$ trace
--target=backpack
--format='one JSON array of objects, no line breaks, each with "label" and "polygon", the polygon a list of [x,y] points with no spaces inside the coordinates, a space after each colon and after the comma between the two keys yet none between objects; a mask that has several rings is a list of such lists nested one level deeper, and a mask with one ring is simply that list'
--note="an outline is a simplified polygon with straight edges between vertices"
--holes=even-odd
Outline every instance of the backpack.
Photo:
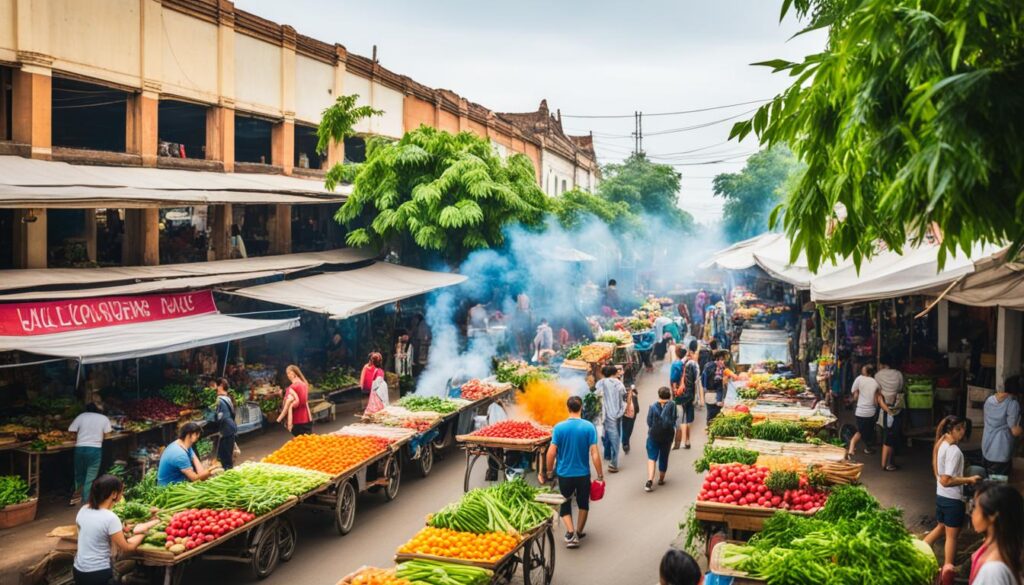
[{"label": "backpack", "polygon": [[661,406],[657,402],[651,405],[651,409],[655,414],[653,424],[650,429],[650,437],[659,443],[664,443],[673,439],[675,432],[675,405],[670,401]]}]

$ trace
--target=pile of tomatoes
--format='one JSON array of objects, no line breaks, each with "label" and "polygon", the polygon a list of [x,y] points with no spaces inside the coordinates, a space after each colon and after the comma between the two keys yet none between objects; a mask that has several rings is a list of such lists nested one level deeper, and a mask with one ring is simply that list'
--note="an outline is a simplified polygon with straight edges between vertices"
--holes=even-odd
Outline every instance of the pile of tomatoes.
[{"label": "pile of tomatoes", "polygon": [[404,428],[408,428],[420,432],[426,431],[432,428],[435,422],[428,420],[411,418],[402,421],[401,426]]},{"label": "pile of tomatoes", "polygon": [[480,429],[472,433],[473,436],[480,437],[519,439],[530,440],[551,437],[551,432],[526,421],[503,421]]},{"label": "pile of tomatoes", "polygon": [[183,545],[186,550],[191,550],[203,544],[211,542],[254,519],[256,515],[236,509],[229,510],[191,509],[174,514],[166,528],[166,547],[169,549],[177,544]]},{"label": "pile of tomatoes", "polygon": [[515,549],[519,542],[518,538],[510,533],[494,532],[479,534],[456,531],[444,528],[425,527],[399,549],[399,553],[409,553],[461,559],[491,563],[495,563]]},{"label": "pile of tomatoes", "polygon": [[319,471],[332,475],[337,475],[354,467],[363,462],[372,458],[387,449],[390,443],[388,439],[377,437],[326,435],[306,434],[298,436],[292,439],[276,451],[265,458],[265,462],[298,467]]},{"label": "pile of tomatoes", "polygon": [[461,398],[465,400],[474,401],[500,393],[503,389],[501,387],[492,385],[477,379],[472,379],[461,386]]},{"label": "pile of tomatoes", "polygon": [[800,488],[787,490],[783,493],[773,493],[764,483],[769,471],[766,467],[738,464],[714,465],[708,473],[698,496],[698,500],[738,505],[801,511],[813,511],[823,507],[827,498],[827,493],[809,487],[805,479],[801,479]]}]

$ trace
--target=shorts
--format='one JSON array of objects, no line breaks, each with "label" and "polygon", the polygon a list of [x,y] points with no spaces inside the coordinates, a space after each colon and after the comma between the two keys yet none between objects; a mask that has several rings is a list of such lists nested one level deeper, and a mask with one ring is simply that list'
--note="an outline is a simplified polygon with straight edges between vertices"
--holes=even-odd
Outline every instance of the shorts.
[{"label": "shorts", "polygon": [[[882,429],[882,442],[885,446],[894,448],[898,446],[900,440],[902,421],[902,413],[892,416],[892,425],[887,427],[883,422]],[[883,413],[882,417],[886,417],[889,415]]]},{"label": "shorts", "polygon": [[966,508],[965,503],[961,500],[936,495],[936,521],[950,528],[961,528],[964,524],[966,513]]},{"label": "shorts", "polygon": [[1012,461],[1002,462],[995,462],[985,459],[984,460],[984,467],[988,474],[1004,475],[1008,477],[1011,475],[1012,467]]},{"label": "shorts", "polygon": [[312,421],[308,423],[294,423],[292,429],[291,434],[294,436],[313,434],[313,426]]},{"label": "shorts", "polygon": [[865,417],[855,416],[857,430],[861,435],[863,439],[870,442],[874,438],[875,418],[873,417]]},{"label": "shorts", "polygon": [[663,473],[667,471],[668,461],[672,445],[672,441],[662,442],[657,442],[653,437],[648,437],[646,443],[647,456],[649,461],[657,461],[659,471]]},{"label": "shorts", "polygon": [[560,506],[560,516],[571,516],[572,512],[572,503],[574,496],[578,508],[581,510],[589,510],[589,503],[591,484],[590,475],[585,476],[567,477],[558,477],[560,494],[566,499]]},{"label": "shorts", "polygon": [[694,404],[692,401],[684,404],[677,404],[677,419],[680,425],[693,423],[695,419],[694,410]]},{"label": "shorts", "polygon": [[107,585],[114,582],[114,574],[112,568],[89,572],[80,572],[77,568],[73,568],[74,585]]}]

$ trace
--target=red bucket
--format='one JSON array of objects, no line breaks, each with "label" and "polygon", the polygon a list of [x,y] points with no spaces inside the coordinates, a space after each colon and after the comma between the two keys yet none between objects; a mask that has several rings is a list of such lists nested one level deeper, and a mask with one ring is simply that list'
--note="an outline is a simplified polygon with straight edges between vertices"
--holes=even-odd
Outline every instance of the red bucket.
[{"label": "red bucket", "polygon": [[603,481],[593,480],[591,484],[590,495],[590,501],[599,501],[604,497],[606,484]]}]

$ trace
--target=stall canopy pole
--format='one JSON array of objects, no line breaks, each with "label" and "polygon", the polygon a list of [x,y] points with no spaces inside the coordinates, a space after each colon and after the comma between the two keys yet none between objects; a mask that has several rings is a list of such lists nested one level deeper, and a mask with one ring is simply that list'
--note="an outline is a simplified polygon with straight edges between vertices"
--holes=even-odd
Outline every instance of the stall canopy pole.
[{"label": "stall canopy pole", "polygon": [[82,372],[83,364],[81,358],[78,361],[78,367],[76,373],[76,377],[75,390],[77,391],[79,388]]},{"label": "stall canopy pole", "polygon": [[877,326],[876,357],[876,371],[880,366],[880,362],[882,351],[882,332],[883,302],[879,302],[877,310]]},{"label": "stall canopy pole", "polygon": [[136,358],[136,399],[140,399],[140,387],[141,383],[140,379],[141,377],[140,362],[139,358]]},{"label": "stall canopy pole", "polygon": [[226,376],[226,370],[228,362],[230,351],[230,342],[227,342],[226,345],[224,360],[224,364],[222,370],[222,377]]}]

